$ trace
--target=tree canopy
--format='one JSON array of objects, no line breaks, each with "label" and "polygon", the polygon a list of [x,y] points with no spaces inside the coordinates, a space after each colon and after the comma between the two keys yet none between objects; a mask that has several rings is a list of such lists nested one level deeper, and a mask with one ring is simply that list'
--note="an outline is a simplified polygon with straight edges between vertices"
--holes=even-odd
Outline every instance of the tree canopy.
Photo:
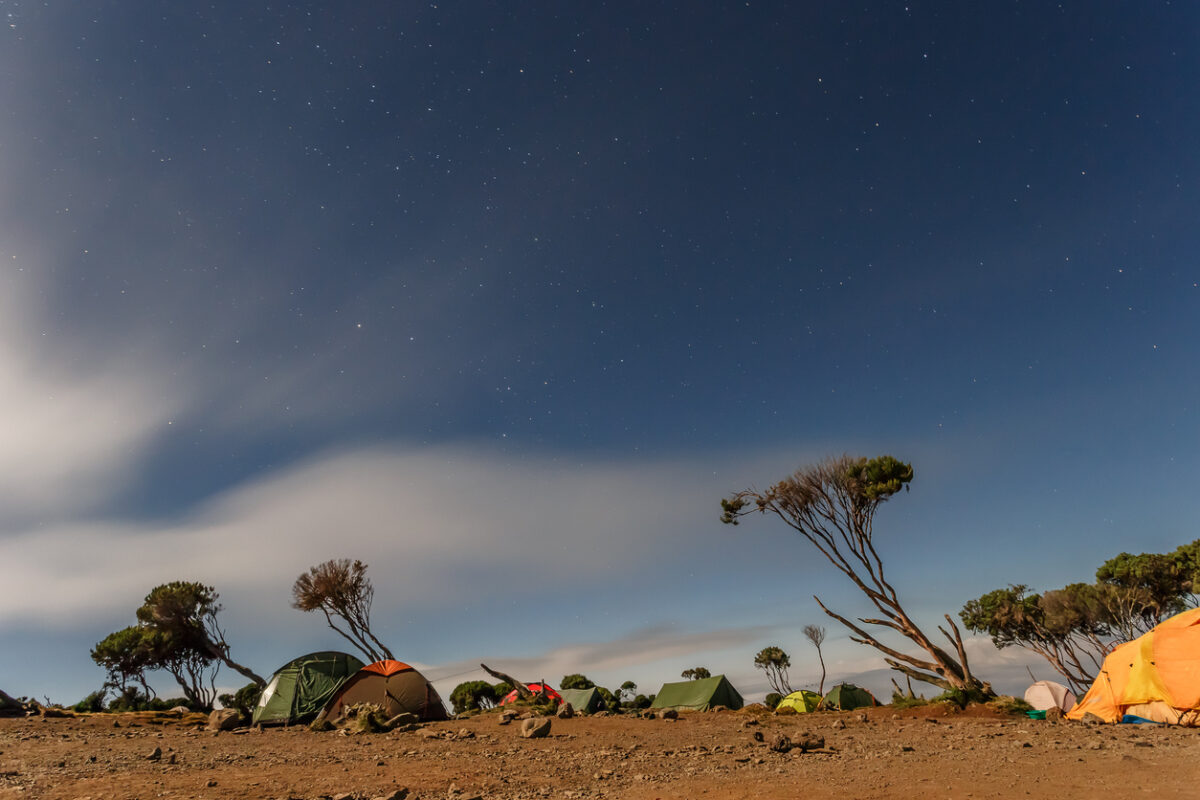
[{"label": "tree canopy", "polygon": [[754,667],[764,670],[769,685],[773,691],[785,696],[793,691],[788,682],[788,670],[791,664],[790,658],[787,653],[777,646],[769,646],[758,652],[754,659]]},{"label": "tree canopy", "polygon": [[349,641],[365,655],[370,662],[394,658],[391,652],[371,631],[370,615],[374,592],[372,583],[366,575],[367,565],[358,560],[334,559],[312,567],[296,579],[292,589],[293,607],[305,612],[320,610],[324,615],[329,627]]},{"label": "tree canopy", "polygon": [[587,689],[595,687],[595,683],[581,674],[571,674],[563,677],[560,683],[560,689]]},{"label": "tree canopy", "polygon": [[681,673],[681,677],[690,680],[699,680],[711,677],[710,671],[703,666],[686,669]]}]

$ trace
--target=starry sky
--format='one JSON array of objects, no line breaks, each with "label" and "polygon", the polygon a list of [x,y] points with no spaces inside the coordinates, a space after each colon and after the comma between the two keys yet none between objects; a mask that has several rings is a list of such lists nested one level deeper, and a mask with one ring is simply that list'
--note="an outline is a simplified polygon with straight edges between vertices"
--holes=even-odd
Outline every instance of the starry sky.
[{"label": "starry sky", "polygon": [[[377,633],[447,692],[482,660],[531,679],[581,672],[611,686],[631,678],[647,691],[692,665],[727,672],[748,697],[767,691],[752,655],[772,643],[793,654],[793,684],[815,684],[820,670],[801,627],[826,624],[831,678],[855,678],[887,694],[882,662],[822,616],[811,595],[850,616],[869,609],[805,542],[768,518],[720,526],[718,499],[831,455],[889,453],[915,464],[916,481],[879,512],[876,536],[900,597],[930,626],[983,591],[1017,581],[1045,589],[1084,579],[1116,552],[1164,551],[1196,537],[1200,373],[1199,7],[1171,2],[861,2],[327,3],[0,0],[0,432],[0,689],[72,703],[102,683],[88,648],[127,623],[149,588],[169,580],[201,580],[220,591],[232,655],[264,675],[300,653],[342,645],[322,620],[289,608],[291,582],[308,567],[330,558],[361,558],[371,566]],[[1026,681],[1024,656],[971,641],[977,671],[1009,691]]]}]

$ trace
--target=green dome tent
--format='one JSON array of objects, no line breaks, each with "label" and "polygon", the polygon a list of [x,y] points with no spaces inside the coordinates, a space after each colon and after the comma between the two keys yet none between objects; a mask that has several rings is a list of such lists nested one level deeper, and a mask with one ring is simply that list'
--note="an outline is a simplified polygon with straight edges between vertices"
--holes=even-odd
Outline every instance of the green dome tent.
[{"label": "green dome tent", "polygon": [[844,683],[834,687],[825,695],[824,702],[825,708],[843,711],[866,707],[872,707],[879,704],[872,694],[868,691],[852,684]]},{"label": "green dome tent", "polygon": [[262,693],[252,716],[252,724],[271,725],[282,725],[306,722],[315,717],[329,699],[344,682],[365,666],[360,660],[349,654],[333,651],[323,651],[302,656],[286,664],[276,671]]},{"label": "green dome tent", "polygon": [[724,675],[717,675],[706,679],[667,683],[662,686],[651,705],[652,709],[666,709],[706,711],[716,706],[724,706],[734,710],[742,708],[743,700],[740,694],[728,681]]},{"label": "green dome tent", "polygon": [[807,690],[800,690],[791,693],[784,697],[777,705],[774,710],[778,711],[790,708],[797,713],[806,713],[814,711],[819,707],[822,701],[821,695]]},{"label": "green dome tent", "polygon": [[607,704],[595,686],[587,689],[558,689],[564,703],[569,703],[576,712],[588,714],[607,709]]}]

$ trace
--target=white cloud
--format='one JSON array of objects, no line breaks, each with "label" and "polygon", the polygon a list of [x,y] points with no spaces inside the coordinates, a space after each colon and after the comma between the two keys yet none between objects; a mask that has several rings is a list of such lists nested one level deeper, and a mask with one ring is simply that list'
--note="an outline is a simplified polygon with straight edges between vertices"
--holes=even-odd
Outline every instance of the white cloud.
[{"label": "white cloud", "polygon": [[132,366],[141,360],[135,351],[117,354],[71,352],[44,334],[46,321],[29,312],[34,297],[28,284],[10,278],[0,303],[0,417],[6,421],[0,428],[0,515],[11,517],[49,516],[60,518],[101,503],[122,485],[144,451],[180,407],[180,395],[164,380],[156,379],[152,373]]},{"label": "white cloud", "polygon": [[[560,590],[623,569],[653,574],[670,550],[723,535],[712,508],[718,491],[695,465],[669,462],[566,465],[552,458],[517,459],[465,448],[400,449],[383,447],[328,454],[270,475],[216,498],[186,518],[156,524],[109,522],[42,527],[8,535],[0,544],[9,577],[0,587],[0,624],[71,624],[121,608],[159,582],[186,577],[215,584],[223,595],[284,612],[279,598],[287,596],[295,576],[309,566],[334,557],[362,558],[374,577],[413,602],[452,602]],[[49,584],[56,589],[32,607],[21,601]]]}]

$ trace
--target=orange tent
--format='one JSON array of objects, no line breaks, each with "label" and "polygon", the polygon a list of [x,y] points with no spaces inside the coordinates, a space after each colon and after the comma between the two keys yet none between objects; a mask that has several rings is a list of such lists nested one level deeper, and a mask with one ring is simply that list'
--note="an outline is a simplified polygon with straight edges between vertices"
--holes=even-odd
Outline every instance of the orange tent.
[{"label": "orange tent", "polygon": [[416,714],[422,721],[444,720],[449,718],[446,710],[435,689],[420,672],[408,664],[392,660],[384,660],[367,665],[346,680],[332,696],[320,714],[317,720],[333,720],[341,716],[345,707],[361,703],[371,703],[380,706],[388,717],[404,712]]},{"label": "orange tent", "polygon": [[1066,716],[1076,721],[1090,713],[1108,722],[1118,722],[1127,714],[1165,723],[1192,725],[1200,724],[1200,607],[1179,614],[1164,621],[1138,639],[1118,645],[1106,658],[1099,674],[1089,691]]}]

